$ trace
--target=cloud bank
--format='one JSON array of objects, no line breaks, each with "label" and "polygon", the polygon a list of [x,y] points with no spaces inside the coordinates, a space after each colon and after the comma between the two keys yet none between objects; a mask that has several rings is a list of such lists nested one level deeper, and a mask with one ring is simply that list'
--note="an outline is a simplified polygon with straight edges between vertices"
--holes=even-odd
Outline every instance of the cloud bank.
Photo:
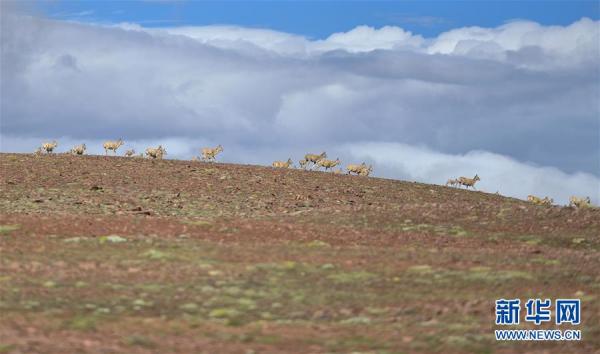
[{"label": "cloud bank", "polygon": [[600,71],[600,22],[584,18],[566,27],[545,26],[525,21],[511,22],[497,28],[461,27],[428,39],[396,27],[371,28],[365,25],[318,40],[276,31],[228,26],[185,27],[150,29],[134,24],[102,25],[48,20],[3,11],[1,25],[1,151],[32,151],[43,139],[58,139],[65,150],[75,143],[86,142],[93,152],[102,152],[100,141],[122,137],[129,145],[140,149],[163,142],[171,158],[190,158],[202,146],[221,143],[226,147],[222,158],[232,162],[265,163],[292,156],[297,161],[305,152],[326,150],[348,162],[364,158],[374,163],[376,175],[442,183],[449,177],[480,173],[483,189],[523,198],[530,193],[548,195],[563,203],[568,194],[590,195],[598,204],[600,197],[600,130],[599,123]]}]

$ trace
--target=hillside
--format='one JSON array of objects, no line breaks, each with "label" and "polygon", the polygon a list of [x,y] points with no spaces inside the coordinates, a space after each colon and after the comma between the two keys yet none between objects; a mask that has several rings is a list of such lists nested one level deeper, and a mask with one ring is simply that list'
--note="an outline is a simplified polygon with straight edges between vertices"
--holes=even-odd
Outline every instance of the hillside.
[{"label": "hillside", "polygon": [[[243,352],[249,348],[257,353],[305,352],[505,352],[542,351],[568,353],[600,351],[600,304],[597,297],[600,285],[600,210],[535,206],[520,200],[497,195],[411,182],[295,170],[278,170],[268,167],[184,161],[95,156],[0,154],[0,353],[126,352],[131,353]],[[506,298],[582,298],[581,343],[499,343],[494,340],[494,300]],[[552,328],[556,326],[521,324],[519,328]]]}]

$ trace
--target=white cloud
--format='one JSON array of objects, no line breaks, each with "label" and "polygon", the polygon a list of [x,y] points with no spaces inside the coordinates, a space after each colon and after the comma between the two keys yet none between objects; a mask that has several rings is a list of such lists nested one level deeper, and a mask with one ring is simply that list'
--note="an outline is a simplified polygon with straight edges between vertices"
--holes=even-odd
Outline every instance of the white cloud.
[{"label": "white cloud", "polygon": [[[496,28],[462,28],[426,39],[396,27],[373,28],[364,26],[317,41],[273,30],[220,26],[149,29],[133,23],[108,26],[47,20],[2,12],[1,25],[2,104],[0,126],[0,151],[32,151],[42,140],[60,138],[61,148],[87,141],[91,151],[103,153],[101,140],[122,137],[137,150],[163,143],[171,157],[190,158],[201,146],[223,144],[226,150],[222,157],[230,162],[267,163],[292,156],[296,161],[304,152],[328,149],[347,160],[357,157],[346,152],[355,144],[376,162],[376,174],[435,182],[433,178],[465,174],[465,161],[478,161],[472,168],[486,174],[481,186],[521,197],[525,190],[562,198],[562,190],[592,194],[590,187],[600,174],[600,135],[598,98],[600,94],[599,22],[583,19],[565,27],[546,26],[524,21],[512,22]],[[394,161],[379,162],[375,158],[383,142],[392,142],[419,157],[420,165],[411,165],[411,171],[432,168],[446,158],[460,167],[410,175]],[[516,179],[495,177],[518,167],[527,182],[539,178],[541,183],[527,185]],[[415,146],[426,146],[439,153],[424,153]]]},{"label": "white cloud", "polygon": [[215,26],[190,27],[186,26],[162,29],[149,30],[154,33],[165,33],[190,37],[202,43],[217,47],[239,50],[245,48],[250,50],[253,46],[281,54],[298,56],[306,54],[307,46],[309,41],[301,36],[276,31],[265,29],[260,29],[231,26]]},{"label": "white cloud", "polygon": [[437,37],[428,39],[395,26],[386,26],[379,28],[362,25],[345,32],[332,33],[327,39],[312,41],[302,36],[265,29],[230,26],[186,26],[158,29],[147,29],[135,24],[119,24],[120,28],[141,30],[153,33],[166,33],[185,36],[216,47],[241,49],[245,46],[254,46],[283,55],[300,56],[310,54],[317,55],[334,50],[343,50],[354,53],[365,52],[376,50],[407,50],[432,54],[445,54],[502,61],[518,58],[520,52],[538,49],[546,53],[544,60],[540,63],[525,62],[520,64],[539,67],[541,65],[576,65],[583,61],[592,61],[597,58],[600,44],[600,22],[585,17],[568,26],[543,26],[537,23],[525,20],[516,20],[496,28],[468,27],[458,28],[441,34]]},{"label": "white cloud", "polygon": [[424,42],[423,36],[415,35],[398,27],[390,26],[385,26],[379,29],[368,26],[359,26],[347,32],[337,33],[332,34],[326,40],[314,42],[311,46],[315,51],[322,51],[339,49],[346,50],[350,52],[366,52],[378,49],[382,49],[386,50],[393,49],[417,49],[423,46]]},{"label": "white cloud", "polygon": [[597,60],[600,43],[600,22],[584,18],[568,26],[542,26],[534,22],[520,20],[511,22],[497,28],[491,28],[471,27],[455,29],[442,34],[435,38],[427,48],[427,52],[433,54],[437,53],[476,57],[485,57],[498,60],[506,60],[510,58],[515,58],[515,52],[538,50],[545,53],[541,56],[536,57],[537,61],[522,62],[520,64],[538,68],[548,64],[568,66],[579,65],[584,61],[591,62]]}]

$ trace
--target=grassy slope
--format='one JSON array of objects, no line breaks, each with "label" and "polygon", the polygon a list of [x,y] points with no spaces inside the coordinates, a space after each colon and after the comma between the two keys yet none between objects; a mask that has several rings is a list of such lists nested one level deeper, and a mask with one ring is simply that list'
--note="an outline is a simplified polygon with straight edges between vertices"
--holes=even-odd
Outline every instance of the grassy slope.
[{"label": "grassy slope", "polygon": [[[249,348],[258,352],[435,352],[517,352],[536,349],[557,352],[591,352],[600,348],[600,306],[596,295],[600,286],[600,210],[534,206],[512,198],[416,183],[250,166],[116,158],[0,154],[0,352],[195,352],[241,352]],[[582,343],[498,343],[493,340],[495,298],[578,297],[583,299]],[[535,328],[524,324],[516,328]]]}]

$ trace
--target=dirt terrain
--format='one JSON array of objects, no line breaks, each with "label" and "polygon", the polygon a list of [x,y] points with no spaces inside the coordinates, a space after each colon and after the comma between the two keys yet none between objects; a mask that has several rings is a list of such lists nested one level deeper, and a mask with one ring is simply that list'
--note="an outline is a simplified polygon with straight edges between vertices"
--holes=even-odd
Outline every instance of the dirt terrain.
[{"label": "dirt terrain", "polygon": [[[469,352],[600,353],[600,209],[534,206],[524,201],[486,193],[410,182],[265,167],[184,161],[95,156],[0,154],[0,353],[348,353]],[[582,302],[582,325],[560,327],[582,329],[582,342],[496,342],[493,336],[496,298],[580,298]],[[557,328],[552,324],[537,326],[523,322],[514,328]]]}]

